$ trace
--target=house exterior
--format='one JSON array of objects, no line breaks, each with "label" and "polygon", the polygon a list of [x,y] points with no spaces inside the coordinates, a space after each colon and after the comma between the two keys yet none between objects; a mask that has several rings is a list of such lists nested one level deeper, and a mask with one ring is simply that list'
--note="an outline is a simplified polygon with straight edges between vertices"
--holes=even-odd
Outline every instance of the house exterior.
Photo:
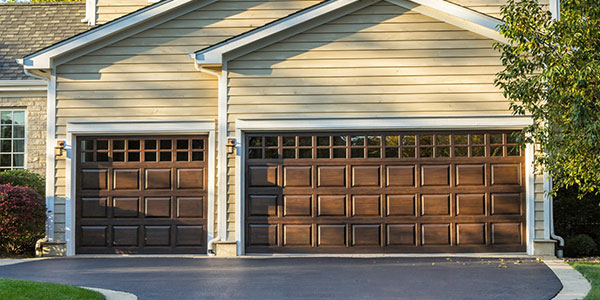
[{"label": "house exterior", "polygon": [[[86,22],[100,26],[23,57],[19,62],[27,72],[48,79],[48,150],[47,173],[54,179],[47,192],[48,206],[54,207],[47,235],[55,242],[63,242],[65,255],[92,253],[181,253],[229,255],[256,253],[381,253],[518,252],[533,255],[554,255],[550,199],[545,194],[550,183],[532,169],[534,147],[518,148],[511,133],[531,123],[530,118],[513,116],[501,91],[492,85],[496,73],[503,68],[492,44],[505,41],[496,30],[500,1],[388,0],[338,0],[232,1],[166,0],[154,3],[103,0],[86,3]],[[557,2],[543,3],[557,15]]]},{"label": "house exterior", "polygon": [[0,113],[2,117],[0,164],[0,170],[25,168],[41,175],[46,175],[46,106],[47,84],[45,80],[27,75],[16,60],[34,51],[58,42],[90,28],[79,20],[85,17],[85,5],[81,3],[0,3],[0,61]]}]

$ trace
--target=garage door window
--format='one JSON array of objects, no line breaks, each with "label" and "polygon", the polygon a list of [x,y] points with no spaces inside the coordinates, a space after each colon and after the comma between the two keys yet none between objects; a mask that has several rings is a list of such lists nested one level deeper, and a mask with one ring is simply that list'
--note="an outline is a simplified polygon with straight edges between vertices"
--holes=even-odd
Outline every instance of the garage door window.
[{"label": "garage door window", "polygon": [[343,159],[347,158],[370,159],[394,159],[437,158],[441,159],[471,157],[494,157],[521,156],[521,149],[517,144],[516,137],[510,132],[505,133],[476,133],[468,134],[464,133],[452,134],[445,133],[439,134],[431,133],[387,135],[354,135],[294,136],[254,136],[249,138],[247,159]]},{"label": "garage door window", "polygon": [[112,140],[108,139],[86,139],[82,140],[81,149],[81,162],[170,162],[174,161],[181,162],[199,162],[204,161],[205,153],[204,144],[204,140],[195,138],[162,139],[116,139]]}]

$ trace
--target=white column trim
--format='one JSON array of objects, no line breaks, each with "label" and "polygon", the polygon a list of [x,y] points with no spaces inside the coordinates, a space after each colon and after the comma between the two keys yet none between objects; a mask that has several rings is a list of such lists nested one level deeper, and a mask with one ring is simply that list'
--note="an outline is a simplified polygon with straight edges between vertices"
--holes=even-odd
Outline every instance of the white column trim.
[{"label": "white column trim", "polygon": [[227,222],[227,159],[227,147],[226,147],[228,136],[228,78],[227,63],[223,63],[221,74],[218,83],[218,121],[217,123],[218,129],[217,133],[218,137],[218,189],[218,230],[221,241],[228,241]]},{"label": "white column trim", "polygon": [[208,242],[214,238],[214,233],[215,195],[215,170],[215,142],[216,142],[215,135],[215,129],[209,131],[208,142],[208,184],[207,191],[208,203],[207,214],[208,212],[207,221],[207,238],[206,242],[207,248],[207,255],[210,250],[208,248]]},{"label": "white column trim", "polygon": [[551,211],[551,197],[550,193],[552,189],[551,184],[552,179],[548,172],[544,172],[543,176],[544,198],[544,240],[550,240],[551,236],[551,226],[554,225],[550,223],[551,217],[550,215]]},{"label": "white column trim", "polygon": [[243,159],[245,151],[244,134],[241,129],[236,128],[236,168],[235,172],[236,176],[235,188],[236,194],[236,203],[235,207],[236,215],[236,224],[235,228],[236,232],[237,250],[237,255],[240,256],[245,253],[245,226],[244,221],[245,209],[245,205],[243,205],[245,189],[244,183],[245,181],[245,160]]},{"label": "white column trim", "polygon": [[[507,115],[502,116],[441,116],[419,117],[368,117],[296,118],[275,117],[267,118],[248,118],[236,120],[236,137],[239,144],[235,146],[237,151],[236,162],[236,227],[237,255],[245,255],[245,248],[244,187],[245,149],[244,136],[245,132],[270,131],[310,131],[314,132],[340,130],[401,130],[405,129],[418,130],[464,130],[521,129],[531,124],[532,118]],[[526,227],[527,254],[533,255],[534,224],[534,169],[530,162],[533,162],[534,145],[527,145],[526,152]]]},{"label": "white column trim", "polygon": [[526,173],[525,181],[526,191],[526,229],[527,251],[528,255],[534,255],[534,249],[535,229],[535,168],[533,164],[534,163],[535,147],[533,144],[528,144],[525,150],[525,165]]},{"label": "white column trim", "polygon": [[[67,245],[67,256],[71,256],[75,255],[75,241],[76,237],[75,220],[76,207],[75,209],[76,188],[75,179],[76,179],[76,160],[73,155],[77,152],[76,143],[76,136],[97,135],[101,134],[112,135],[116,134],[125,135],[129,135],[152,134],[156,135],[179,134],[209,134],[208,179],[207,200],[209,208],[207,219],[207,231],[212,228],[214,221],[214,209],[212,215],[210,210],[211,204],[214,208],[214,157],[215,123],[214,119],[199,119],[195,120],[163,121],[147,120],[149,121],[125,121],[121,120],[113,121],[67,121],[67,137],[65,142],[65,146],[67,153],[66,161],[65,196],[65,238]],[[212,234],[207,234],[206,244],[210,239]],[[53,147],[51,153],[55,153]],[[51,180],[52,184],[55,180]]]},{"label": "white column trim", "polygon": [[51,241],[53,241],[55,237],[55,226],[54,222],[55,218],[55,166],[54,147],[56,143],[56,78],[55,69],[51,69],[51,75],[48,81],[47,93],[46,132],[46,190],[45,194],[47,214],[46,230],[46,234]]}]

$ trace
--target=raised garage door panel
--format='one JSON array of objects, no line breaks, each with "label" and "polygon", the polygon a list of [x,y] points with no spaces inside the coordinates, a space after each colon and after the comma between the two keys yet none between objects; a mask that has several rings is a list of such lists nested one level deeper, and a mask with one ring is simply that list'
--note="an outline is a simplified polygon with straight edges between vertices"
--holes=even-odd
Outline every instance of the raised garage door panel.
[{"label": "raised garage door panel", "polygon": [[476,252],[525,251],[525,220],[524,157],[510,132],[504,131],[470,132],[418,132],[294,133],[247,134],[245,160],[245,243],[247,252],[301,252],[305,253],[380,252]]},{"label": "raised garage door panel", "polygon": [[129,137],[81,137],[77,139],[76,242],[76,253],[206,253],[206,205],[207,201],[206,152],[207,140],[205,136],[187,136]]}]

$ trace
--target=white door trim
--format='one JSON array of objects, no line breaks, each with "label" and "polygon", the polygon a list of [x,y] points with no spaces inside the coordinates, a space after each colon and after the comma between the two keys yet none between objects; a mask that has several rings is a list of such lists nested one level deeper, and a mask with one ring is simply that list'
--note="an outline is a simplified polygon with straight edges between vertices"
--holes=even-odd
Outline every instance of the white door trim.
[{"label": "white door trim", "polygon": [[533,120],[529,117],[509,116],[442,116],[418,117],[353,117],[319,118],[258,118],[238,119],[236,122],[236,128],[246,131],[274,131],[331,130],[393,130],[404,129],[419,130],[444,129],[448,130],[463,129],[520,129],[531,124]]},{"label": "white door trim", "polygon": [[[236,193],[235,197],[236,205],[235,222],[237,249],[237,255],[245,255],[244,197],[245,189],[244,183],[245,165],[244,154],[245,150],[244,139],[245,132],[278,131],[310,131],[317,132],[321,131],[379,130],[464,130],[521,129],[531,124],[532,120],[530,117],[524,117],[508,115],[501,115],[497,116],[440,116],[418,117],[369,117],[293,118],[278,117],[264,118],[245,118],[236,120],[236,164],[235,175]],[[532,181],[534,175],[532,166],[529,166],[533,152],[533,146],[528,145],[526,151],[526,192],[526,237],[528,254],[532,255],[533,251],[534,197]]]},{"label": "white door trim", "polygon": [[76,137],[94,135],[140,135],[144,134],[159,135],[192,134],[208,134],[209,143],[208,148],[208,180],[207,195],[208,199],[207,234],[206,243],[213,238],[214,226],[214,220],[215,152],[215,119],[198,119],[196,120],[166,121],[149,120],[145,121],[67,121],[67,139],[65,143],[67,154],[66,160],[65,197],[65,238],[67,245],[67,256],[75,255],[75,245],[76,231],[75,227],[76,213],[75,201],[76,197],[76,160],[73,155],[77,153],[76,144]]}]

